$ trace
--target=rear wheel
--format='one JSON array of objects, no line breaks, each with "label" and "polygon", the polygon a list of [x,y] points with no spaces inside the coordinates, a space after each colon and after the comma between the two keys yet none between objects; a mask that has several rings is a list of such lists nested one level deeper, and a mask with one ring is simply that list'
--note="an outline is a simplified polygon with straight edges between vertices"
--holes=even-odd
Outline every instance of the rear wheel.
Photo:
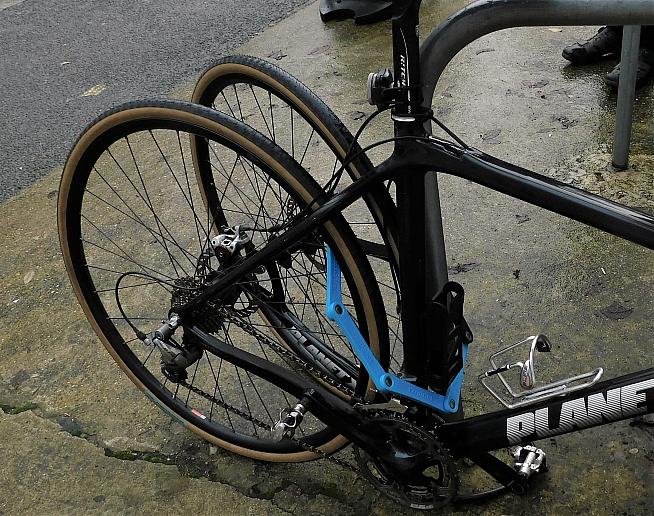
[{"label": "rear wheel", "polygon": [[[307,417],[296,435],[303,443],[273,440],[268,430],[276,421],[280,411],[296,403],[283,390],[207,352],[180,329],[173,335],[184,355],[184,367],[173,368],[156,346],[146,346],[137,334],[151,334],[174,309],[202,291],[203,286],[251,253],[255,253],[316,196],[319,185],[281,149],[249,127],[209,109],[179,102],[154,101],[129,104],[104,114],[82,134],[70,154],[62,177],[58,206],[59,235],[66,266],[75,291],[89,321],[113,358],[149,397],[187,427],[207,439],[234,452],[262,460],[299,461],[315,458],[310,446],[330,454],[347,442],[315,418]],[[375,354],[383,361],[388,353],[387,330],[382,302],[370,266],[343,217],[336,217],[270,263],[199,307],[193,314],[195,324],[224,341],[287,368],[284,356],[268,343],[272,340],[292,349],[301,341],[322,345],[350,374],[347,384],[365,397],[369,383],[343,334],[325,316],[325,247],[330,246],[343,270],[344,299]],[[191,145],[200,139],[211,156],[211,175],[198,184],[192,166]],[[237,227],[246,241],[226,257],[217,242]]]}]

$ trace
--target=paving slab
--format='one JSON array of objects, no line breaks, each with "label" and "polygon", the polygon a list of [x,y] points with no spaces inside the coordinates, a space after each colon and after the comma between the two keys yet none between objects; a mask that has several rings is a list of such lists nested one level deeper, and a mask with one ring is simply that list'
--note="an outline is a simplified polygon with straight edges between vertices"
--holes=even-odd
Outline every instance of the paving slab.
[{"label": "paving slab", "polygon": [[130,514],[144,514],[160,512],[171,514],[187,512],[202,514],[216,513],[218,508],[225,514],[245,514],[260,515],[278,512],[272,501],[246,497],[231,486],[201,478],[181,476],[175,467],[151,458],[147,460],[117,460],[105,454],[103,450],[81,438],[70,435],[55,422],[38,416],[31,410],[15,415],[0,413],[0,434],[13,436],[11,440],[3,439],[0,448],[3,459],[0,465],[0,478],[14,480],[15,488],[4,493],[0,503],[0,513],[59,514],[115,513]]},{"label": "paving slab", "polygon": [[[405,512],[348,471],[324,460],[302,465],[264,464],[225,453],[190,435],[149,402],[114,365],[87,324],[68,285],[56,239],[56,196],[60,168],[0,207],[0,276],[1,280],[0,317],[0,465],[0,513],[169,513],[196,512],[328,514],[396,514]],[[440,178],[451,277],[466,287],[467,313],[476,338],[469,365],[470,377],[484,369],[490,352],[537,332],[547,333],[555,342],[547,372],[565,374],[602,365],[610,377],[652,365],[651,337],[654,326],[651,287],[654,277],[654,256],[636,246],[460,180]],[[591,33],[593,29],[548,27],[502,31],[477,41],[455,58],[438,87],[433,108],[439,117],[471,144],[490,153],[650,212],[654,210],[651,106],[650,89],[638,98],[632,168],[620,174],[608,169],[615,99],[600,82],[605,65],[574,69],[565,66],[559,51],[566,43]],[[645,419],[634,425],[622,423],[543,441],[552,468],[546,480],[524,498],[503,497],[482,506],[460,506],[451,510],[458,514],[650,514],[654,501],[654,428]],[[353,131],[371,108],[365,104],[365,80],[368,72],[390,64],[389,24],[361,27],[348,23],[322,25],[315,2],[245,44],[240,51],[269,59],[298,77],[322,97]],[[467,2],[424,2],[422,32]],[[495,406],[488,395],[470,381],[463,395],[469,415]],[[374,124],[364,142],[392,133],[387,121]],[[189,99],[194,79],[170,96]]]}]

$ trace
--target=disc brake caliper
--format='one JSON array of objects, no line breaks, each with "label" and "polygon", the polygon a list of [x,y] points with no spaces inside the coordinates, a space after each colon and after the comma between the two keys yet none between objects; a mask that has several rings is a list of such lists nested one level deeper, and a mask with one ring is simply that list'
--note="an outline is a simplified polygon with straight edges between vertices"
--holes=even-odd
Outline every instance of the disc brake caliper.
[{"label": "disc brake caliper", "polygon": [[218,260],[223,264],[228,261],[243,248],[246,248],[247,244],[251,242],[251,237],[241,229],[239,225],[232,227],[221,227],[222,233],[211,239],[211,245]]}]

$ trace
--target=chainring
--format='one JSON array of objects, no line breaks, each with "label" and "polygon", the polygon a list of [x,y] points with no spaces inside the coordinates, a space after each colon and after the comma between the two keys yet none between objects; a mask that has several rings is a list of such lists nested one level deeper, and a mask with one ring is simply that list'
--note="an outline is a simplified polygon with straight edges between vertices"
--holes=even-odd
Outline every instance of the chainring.
[{"label": "chainring", "polygon": [[410,456],[427,454],[428,458],[418,477],[407,483],[393,477],[381,458],[371,456],[366,451],[354,446],[355,455],[361,474],[387,496],[403,505],[416,509],[430,510],[446,506],[456,497],[458,490],[458,474],[456,466],[448,451],[432,432],[395,413],[382,413],[371,418],[376,424],[388,432],[390,446],[396,449],[396,453]]}]

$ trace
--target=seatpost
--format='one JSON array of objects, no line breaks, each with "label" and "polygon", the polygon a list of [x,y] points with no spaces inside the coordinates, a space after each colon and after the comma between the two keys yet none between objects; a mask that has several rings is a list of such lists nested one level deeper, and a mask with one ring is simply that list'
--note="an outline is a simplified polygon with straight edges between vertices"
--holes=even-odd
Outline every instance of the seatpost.
[{"label": "seatpost", "polygon": [[398,106],[394,110],[394,114],[398,116],[414,114],[419,107],[422,99],[422,91],[420,71],[419,48],[419,12],[421,0],[394,0],[393,4],[394,10],[392,21],[392,33],[395,86],[409,88],[407,99],[408,103]]},{"label": "seatpost", "polygon": [[[425,224],[424,174],[406,169],[396,179],[396,191],[399,225],[400,282],[402,295],[401,315],[403,330],[404,356],[403,372],[408,380],[413,380],[422,387],[427,387],[427,339],[423,316],[426,302],[425,267]],[[424,110],[421,106],[422,94],[420,71],[418,29],[420,0],[397,0],[393,2],[394,12],[392,20],[393,51],[395,87],[403,90],[400,97],[405,102],[399,102],[392,110],[396,136],[424,136]],[[408,153],[409,144],[400,141],[395,144],[394,158],[401,162]]]}]

